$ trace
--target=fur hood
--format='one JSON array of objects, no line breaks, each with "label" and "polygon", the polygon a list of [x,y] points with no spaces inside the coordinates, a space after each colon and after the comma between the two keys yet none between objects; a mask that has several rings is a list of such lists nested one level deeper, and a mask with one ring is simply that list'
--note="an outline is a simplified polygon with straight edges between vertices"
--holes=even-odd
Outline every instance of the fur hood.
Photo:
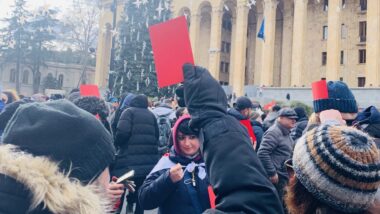
[{"label": "fur hood", "polygon": [[30,208],[30,212],[42,204],[46,208],[52,213],[67,214],[75,213],[84,214],[101,214],[108,213],[106,198],[105,193],[103,197],[101,191],[94,185],[89,185],[85,186],[77,180],[72,180],[66,175],[60,172],[57,164],[45,157],[35,157],[27,153],[20,151],[13,145],[0,145],[0,173],[14,179],[27,187],[30,192],[31,201]]}]

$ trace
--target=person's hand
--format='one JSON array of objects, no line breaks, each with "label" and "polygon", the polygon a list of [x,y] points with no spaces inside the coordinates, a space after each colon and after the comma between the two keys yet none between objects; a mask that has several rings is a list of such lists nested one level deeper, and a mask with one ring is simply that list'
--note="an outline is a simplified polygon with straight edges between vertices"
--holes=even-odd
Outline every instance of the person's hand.
[{"label": "person's hand", "polygon": [[170,168],[169,175],[171,180],[175,183],[181,180],[182,180],[183,176],[184,176],[184,172],[181,165],[180,164],[176,164],[176,165]]},{"label": "person's hand", "polygon": [[115,177],[112,178],[113,181],[109,183],[107,189],[106,188],[107,195],[110,200],[115,202],[119,199],[120,199],[122,195],[124,192],[124,184],[118,184],[114,181],[118,179]]},{"label": "person's hand", "polygon": [[270,181],[274,184],[277,184],[279,181],[278,174],[273,175],[275,176],[270,177]]},{"label": "person's hand", "polygon": [[324,123],[333,122],[342,125],[346,125],[345,119],[344,121],[341,114],[339,111],[332,109],[329,110],[327,110],[320,112],[319,116],[322,124]]}]

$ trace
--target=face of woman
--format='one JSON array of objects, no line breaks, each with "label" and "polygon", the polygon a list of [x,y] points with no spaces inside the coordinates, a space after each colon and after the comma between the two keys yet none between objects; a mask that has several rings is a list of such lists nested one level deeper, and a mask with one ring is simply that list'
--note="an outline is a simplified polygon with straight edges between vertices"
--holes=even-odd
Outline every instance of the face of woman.
[{"label": "face of woman", "polygon": [[183,133],[179,132],[178,131],[177,141],[178,139],[180,149],[184,155],[189,156],[191,156],[195,155],[198,151],[200,147],[200,145],[198,137],[194,135],[184,135]]}]

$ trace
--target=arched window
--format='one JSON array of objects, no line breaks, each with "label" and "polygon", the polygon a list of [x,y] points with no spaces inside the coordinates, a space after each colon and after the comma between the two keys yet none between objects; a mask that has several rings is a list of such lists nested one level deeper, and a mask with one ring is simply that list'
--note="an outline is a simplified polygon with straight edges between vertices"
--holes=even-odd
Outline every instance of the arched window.
[{"label": "arched window", "polygon": [[9,82],[14,82],[12,83],[16,82],[16,70],[15,69],[11,69],[10,72],[10,77]]},{"label": "arched window", "polygon": [[29,82],[29,71],[28,70],[24,70],[22,79],[22,83],[24,84],[28,84]]},{"label": "arched window", "polygon": [[62,88],[63,87],[64,75],[62,74],[61,73],[58,77],[58,88]]}]

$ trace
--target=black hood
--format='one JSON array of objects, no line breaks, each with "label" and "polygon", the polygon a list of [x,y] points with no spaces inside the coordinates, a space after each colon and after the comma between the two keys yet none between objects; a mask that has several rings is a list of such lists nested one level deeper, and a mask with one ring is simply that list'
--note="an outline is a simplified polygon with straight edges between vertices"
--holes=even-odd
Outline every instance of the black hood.
[{"label": "black hood", "polygon": [[244,120],[248,118],[245,117],[238,111],[234,108],[229,108],[231,109],[228,109],[227,113],[232,116],[236,118],[238,120]]},{"label": "black hood", "polygon": [[206,69],[198,66],[194,66],[190,64],[186,64],[183,66],[184,76],[184,97],[185,103],[191,116],[192,116],[191,127],[196,128],[200,126],[210,118],[214,119],[226,115],[227,109],[227,97],[224,91],[220,85],[210,74]]},{"label": "black hood", "polygon": [[138,95],[132,99],[130,105],[130,107],[143,108],[148,108],[148,98],[144,95]]}]

